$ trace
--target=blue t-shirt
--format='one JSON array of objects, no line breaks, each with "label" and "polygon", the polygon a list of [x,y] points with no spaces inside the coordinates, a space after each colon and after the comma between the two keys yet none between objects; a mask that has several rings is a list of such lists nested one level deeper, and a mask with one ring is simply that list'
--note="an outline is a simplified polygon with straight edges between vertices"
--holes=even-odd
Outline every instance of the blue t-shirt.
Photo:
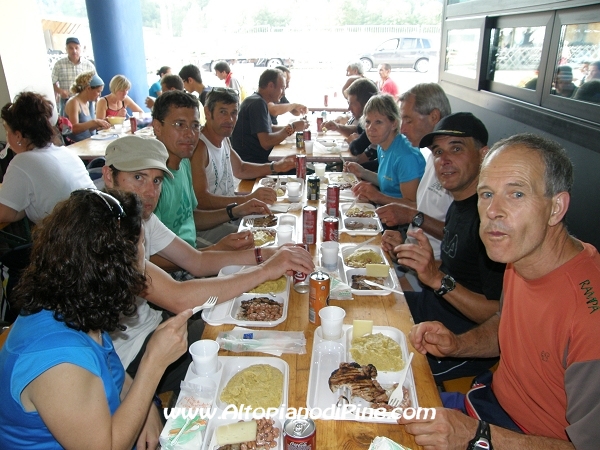
[{"label": "blue t-shirt", "polygon": [[5,343],[0,352],[0,436],[2,449],[63,449],[48,429],[37,412],[25,412],[21,402],[21,393],[28,384],[47,370],[62,363],[69,363],[82,367],[102,379],[111,416],[120,404],[120,395],[124,381],[125,373],[108,333],[102,332],[103,346],[99,345],[85,333],[69,328],[62,322],[55,320],[51,311],[43,310],[41,312],[27,316],[19,316],[15,322]]},{"label": "blue t-shirt", "polygon": [[416,179],[420,179],[423,175],[425,168],[426,161],[418,148],[412,147],[410,143],[404,135],[398,134],[388,149],[384,151],[379,145],[377,151],[379,163],[378,175],[379,189],[385,195],[398,198],[402,198],[402,194],[400,190],[400,184],[406,182]]},{"label": "blue t-shirt", "polygon": [[149,95],[152,97],[158,97],[158,92],[162,91],[162,88],[160,80],[158,80],[158,81],[151,85],[149,89]]}]

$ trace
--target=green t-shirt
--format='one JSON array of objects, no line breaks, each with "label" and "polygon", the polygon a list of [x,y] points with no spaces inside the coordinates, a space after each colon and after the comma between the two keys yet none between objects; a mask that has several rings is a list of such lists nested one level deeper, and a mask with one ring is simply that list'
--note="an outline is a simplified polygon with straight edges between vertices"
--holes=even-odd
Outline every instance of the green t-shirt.
[{"label": "green t-shirt", "polygon": [[160,220],[165,225],[179,237],[190,244],[192,247],[196,248],[196,231],[193,214],[198,204],[193,188],[192,181],[190,159],[182,159],[179,170],[169,169],[175,178],[171,179],[165,176],[162,186],[162,190],[155,213]]}]

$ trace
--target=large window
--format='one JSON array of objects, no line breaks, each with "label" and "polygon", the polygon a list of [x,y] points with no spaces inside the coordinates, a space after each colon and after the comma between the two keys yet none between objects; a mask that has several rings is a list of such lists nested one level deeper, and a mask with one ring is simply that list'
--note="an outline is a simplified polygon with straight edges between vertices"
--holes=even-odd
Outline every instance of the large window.
[{"label": "large window", "polygon": [[440,78],[469,88],[503,95],[554,111],[600,124],[600,5],[585,7],[503,15],[491,15],[470,19],[453,19],[446,23],[443,48],[445,52]]}]

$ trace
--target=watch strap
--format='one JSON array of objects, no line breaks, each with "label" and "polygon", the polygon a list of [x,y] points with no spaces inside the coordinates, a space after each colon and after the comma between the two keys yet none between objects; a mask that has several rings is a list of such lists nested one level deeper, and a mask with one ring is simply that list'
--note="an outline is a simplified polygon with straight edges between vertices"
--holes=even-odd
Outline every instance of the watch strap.
[{"label": "watch strap", "polygon": [[475,437],[470,441],[467,450],[494,450],[491,442],[491,432],[490,427],[488,423],[480,419]]},{"label": "watch strap", "polygon": [[234,207],[238,206],[238,204],[236,203],[231,203],[226,206],[226,211],[230,219],[230,221],[232,221],[236,220],[235,216],[234,216],[232,211]]}]

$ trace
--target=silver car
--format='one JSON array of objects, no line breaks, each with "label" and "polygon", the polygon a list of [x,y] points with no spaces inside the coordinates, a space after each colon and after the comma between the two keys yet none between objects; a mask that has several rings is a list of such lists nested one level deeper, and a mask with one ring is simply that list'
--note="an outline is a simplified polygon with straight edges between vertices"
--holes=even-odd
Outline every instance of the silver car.
[{"label": "silver car", "polygon": [[429,68],[429,64],[430,58],[437,56],[437,50],[432,48],[430,39],[409,36],[407,37],[396,37],[385,41],[378,46],[374,51],[361,55],[360,59],[363,65],[364,70],[368,71],[380,64],[386,63],[390,64],[393,68],[413,68],[419,72],[427,72]]}]

